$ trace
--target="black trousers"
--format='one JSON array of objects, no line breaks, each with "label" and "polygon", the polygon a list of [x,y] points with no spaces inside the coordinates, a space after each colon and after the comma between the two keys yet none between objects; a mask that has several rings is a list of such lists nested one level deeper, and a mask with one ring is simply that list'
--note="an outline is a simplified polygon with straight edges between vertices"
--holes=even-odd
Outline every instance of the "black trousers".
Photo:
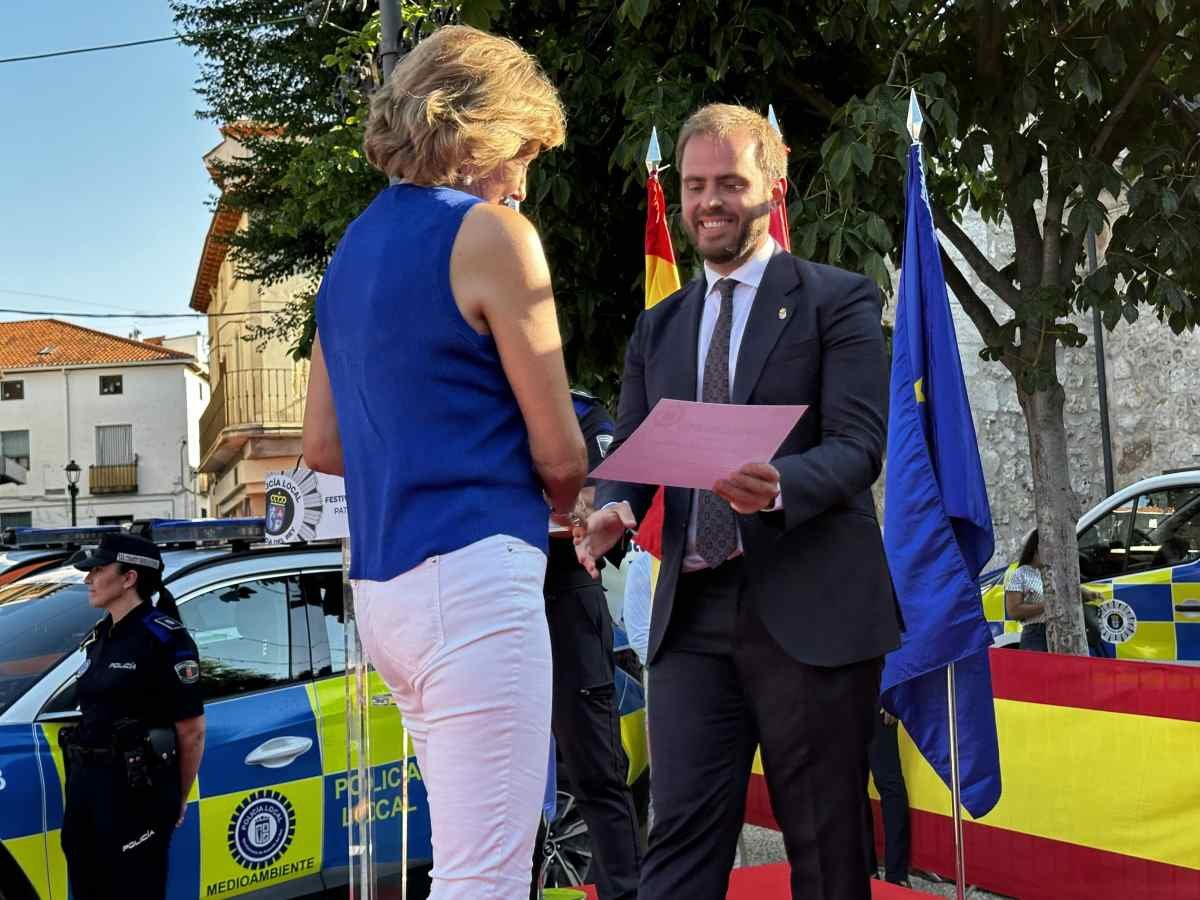
[{"label": "black trousers", "polygon": [[571,787],[590,834],[593,859],[589,877],[595,882],[600,900],[632,900],[637,893],[641,855],[637,818],[630,789],[626,782],[629,763],[621,742],[620,717],[614,694],[612,623],[603,588],[579,568],[580,577],[555,578],[553,571],[548,578],[545,597],[553,660],[552,730]]},{"label": "black trousers", "polygon": [[102,766],[68,763],[65,808],[61,837],[71,891],[75,900],[118,900],[123,897],[138,900],[162,900],[166,894],[169,847],[181,806],[177,771],[163,768],[155,776],[152,788],[130,789],[123,765]]},{"label": "black trousers", "polygon": [[[742,563],[737,558],[718,568],[681,576],[670,623],[659,655],[649,668],[649,730],[654,771],[651,788],[655,817],[643,866],[639,900],[724,900],[744,812],[746,792],[755,747],[761,744],[766,781],[775,816],[782,830],[791,870],[793,900],[868,900],[871,886],[865,870],[867,821],[863,801],[867,788],[867,748],[872,734],[881,667],[879,658],[831,669],[796,662],[769,634],[757,615],[742,602]],[[836,602],[836,597],[797,598],[797,602]]]},{"label": "black trousers", "polygon": [[[898,884],[907,881],[909,873],[911,835],[907,789],[902,772],[898,743],[898,724],[884,724],[882,714],[877,714],[874,736],[869,748],[870,770],[880,797],[884,832],[885,878],[889,882]],[[869,835],[869,874],[874,875],[878,867],[872,831]],[[868,800],[868,815],[870,815],[870,805]]]}]

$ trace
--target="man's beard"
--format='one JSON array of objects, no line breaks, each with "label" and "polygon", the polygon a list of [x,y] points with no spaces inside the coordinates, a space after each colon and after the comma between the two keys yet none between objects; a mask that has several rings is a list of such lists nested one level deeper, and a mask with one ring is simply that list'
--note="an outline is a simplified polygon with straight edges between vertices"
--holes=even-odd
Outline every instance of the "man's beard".
[{"label": "man's beard", "polygon": [[693,244],[707,262],[723,265],[736,260],[748,258],[761,242],[769,227],[767,216],[757,216],[752,218],[744,219],[734,241],[726,245],[708,249],[703,249],[698,239],[699,227],[686,222],[685,225]]}]

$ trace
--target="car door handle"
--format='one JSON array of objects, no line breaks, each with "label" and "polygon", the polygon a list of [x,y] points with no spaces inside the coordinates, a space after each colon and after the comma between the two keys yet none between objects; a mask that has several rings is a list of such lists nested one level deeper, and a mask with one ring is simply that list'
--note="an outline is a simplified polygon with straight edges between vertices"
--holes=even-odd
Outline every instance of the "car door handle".
[{"label": "car door handle", "polygon": [[306,737],[284,736],[270,739],[257,747],[247,755],[244,761],[246,765],[257,765],[272,769],[285,767],[307,752],[313,746],[313,741]]},{"label": "car door handle", "polygon": [[1191,614],[1200,614],[1200,601],[1186,601],[1175,605],[1175,610],[1180,613]]}]

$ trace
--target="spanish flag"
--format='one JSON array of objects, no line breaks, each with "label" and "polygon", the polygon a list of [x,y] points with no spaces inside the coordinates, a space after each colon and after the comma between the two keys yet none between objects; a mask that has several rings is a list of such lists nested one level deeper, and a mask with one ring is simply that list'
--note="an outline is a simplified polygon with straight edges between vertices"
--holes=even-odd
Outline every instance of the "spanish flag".
[{"label": "spanish flag", "polygon": [[663,299],[679,289],[681,285],[676,265],[667,219],[665,198],[656,168],[652,169],[647,180],[647,213],[645,235],[645,308],[649,309]]},{"label": "spanish flag", "polygon": [[[667,207],[658,172],[660,157],[656,130],[653,130],[647,157],[649,175],[647,181],[647,213],[645,235],[645,308],[649,309],[679,289],[681,285],[667,221]],[[663,516],[663,488],[659,487],[649,509],[639,525],[637,536],[638,544],[657,558],[661,560],[661,539]],[[652,579],[657,581],[657,562]]]}]

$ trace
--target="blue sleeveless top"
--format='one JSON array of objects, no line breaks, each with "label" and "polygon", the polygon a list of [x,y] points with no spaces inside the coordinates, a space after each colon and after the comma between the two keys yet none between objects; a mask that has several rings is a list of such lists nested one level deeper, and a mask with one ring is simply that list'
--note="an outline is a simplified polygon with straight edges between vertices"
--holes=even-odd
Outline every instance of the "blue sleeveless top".
[{"label": "blue sleeveless top", "polygon": [[455,190],[401,184],[386,188],[348,228],[326,271],[316,302],[317,325],[334,398],[344,459],[351,542],[351,577],[384,582],[420,564],[430,556],[447,553],[496,534],[508,534],[548,551],[548,510],[533,464],[525,424],[491,336],[479,335],[461,316],[450,287],[450,255],[463,218],[479,199]]}]

